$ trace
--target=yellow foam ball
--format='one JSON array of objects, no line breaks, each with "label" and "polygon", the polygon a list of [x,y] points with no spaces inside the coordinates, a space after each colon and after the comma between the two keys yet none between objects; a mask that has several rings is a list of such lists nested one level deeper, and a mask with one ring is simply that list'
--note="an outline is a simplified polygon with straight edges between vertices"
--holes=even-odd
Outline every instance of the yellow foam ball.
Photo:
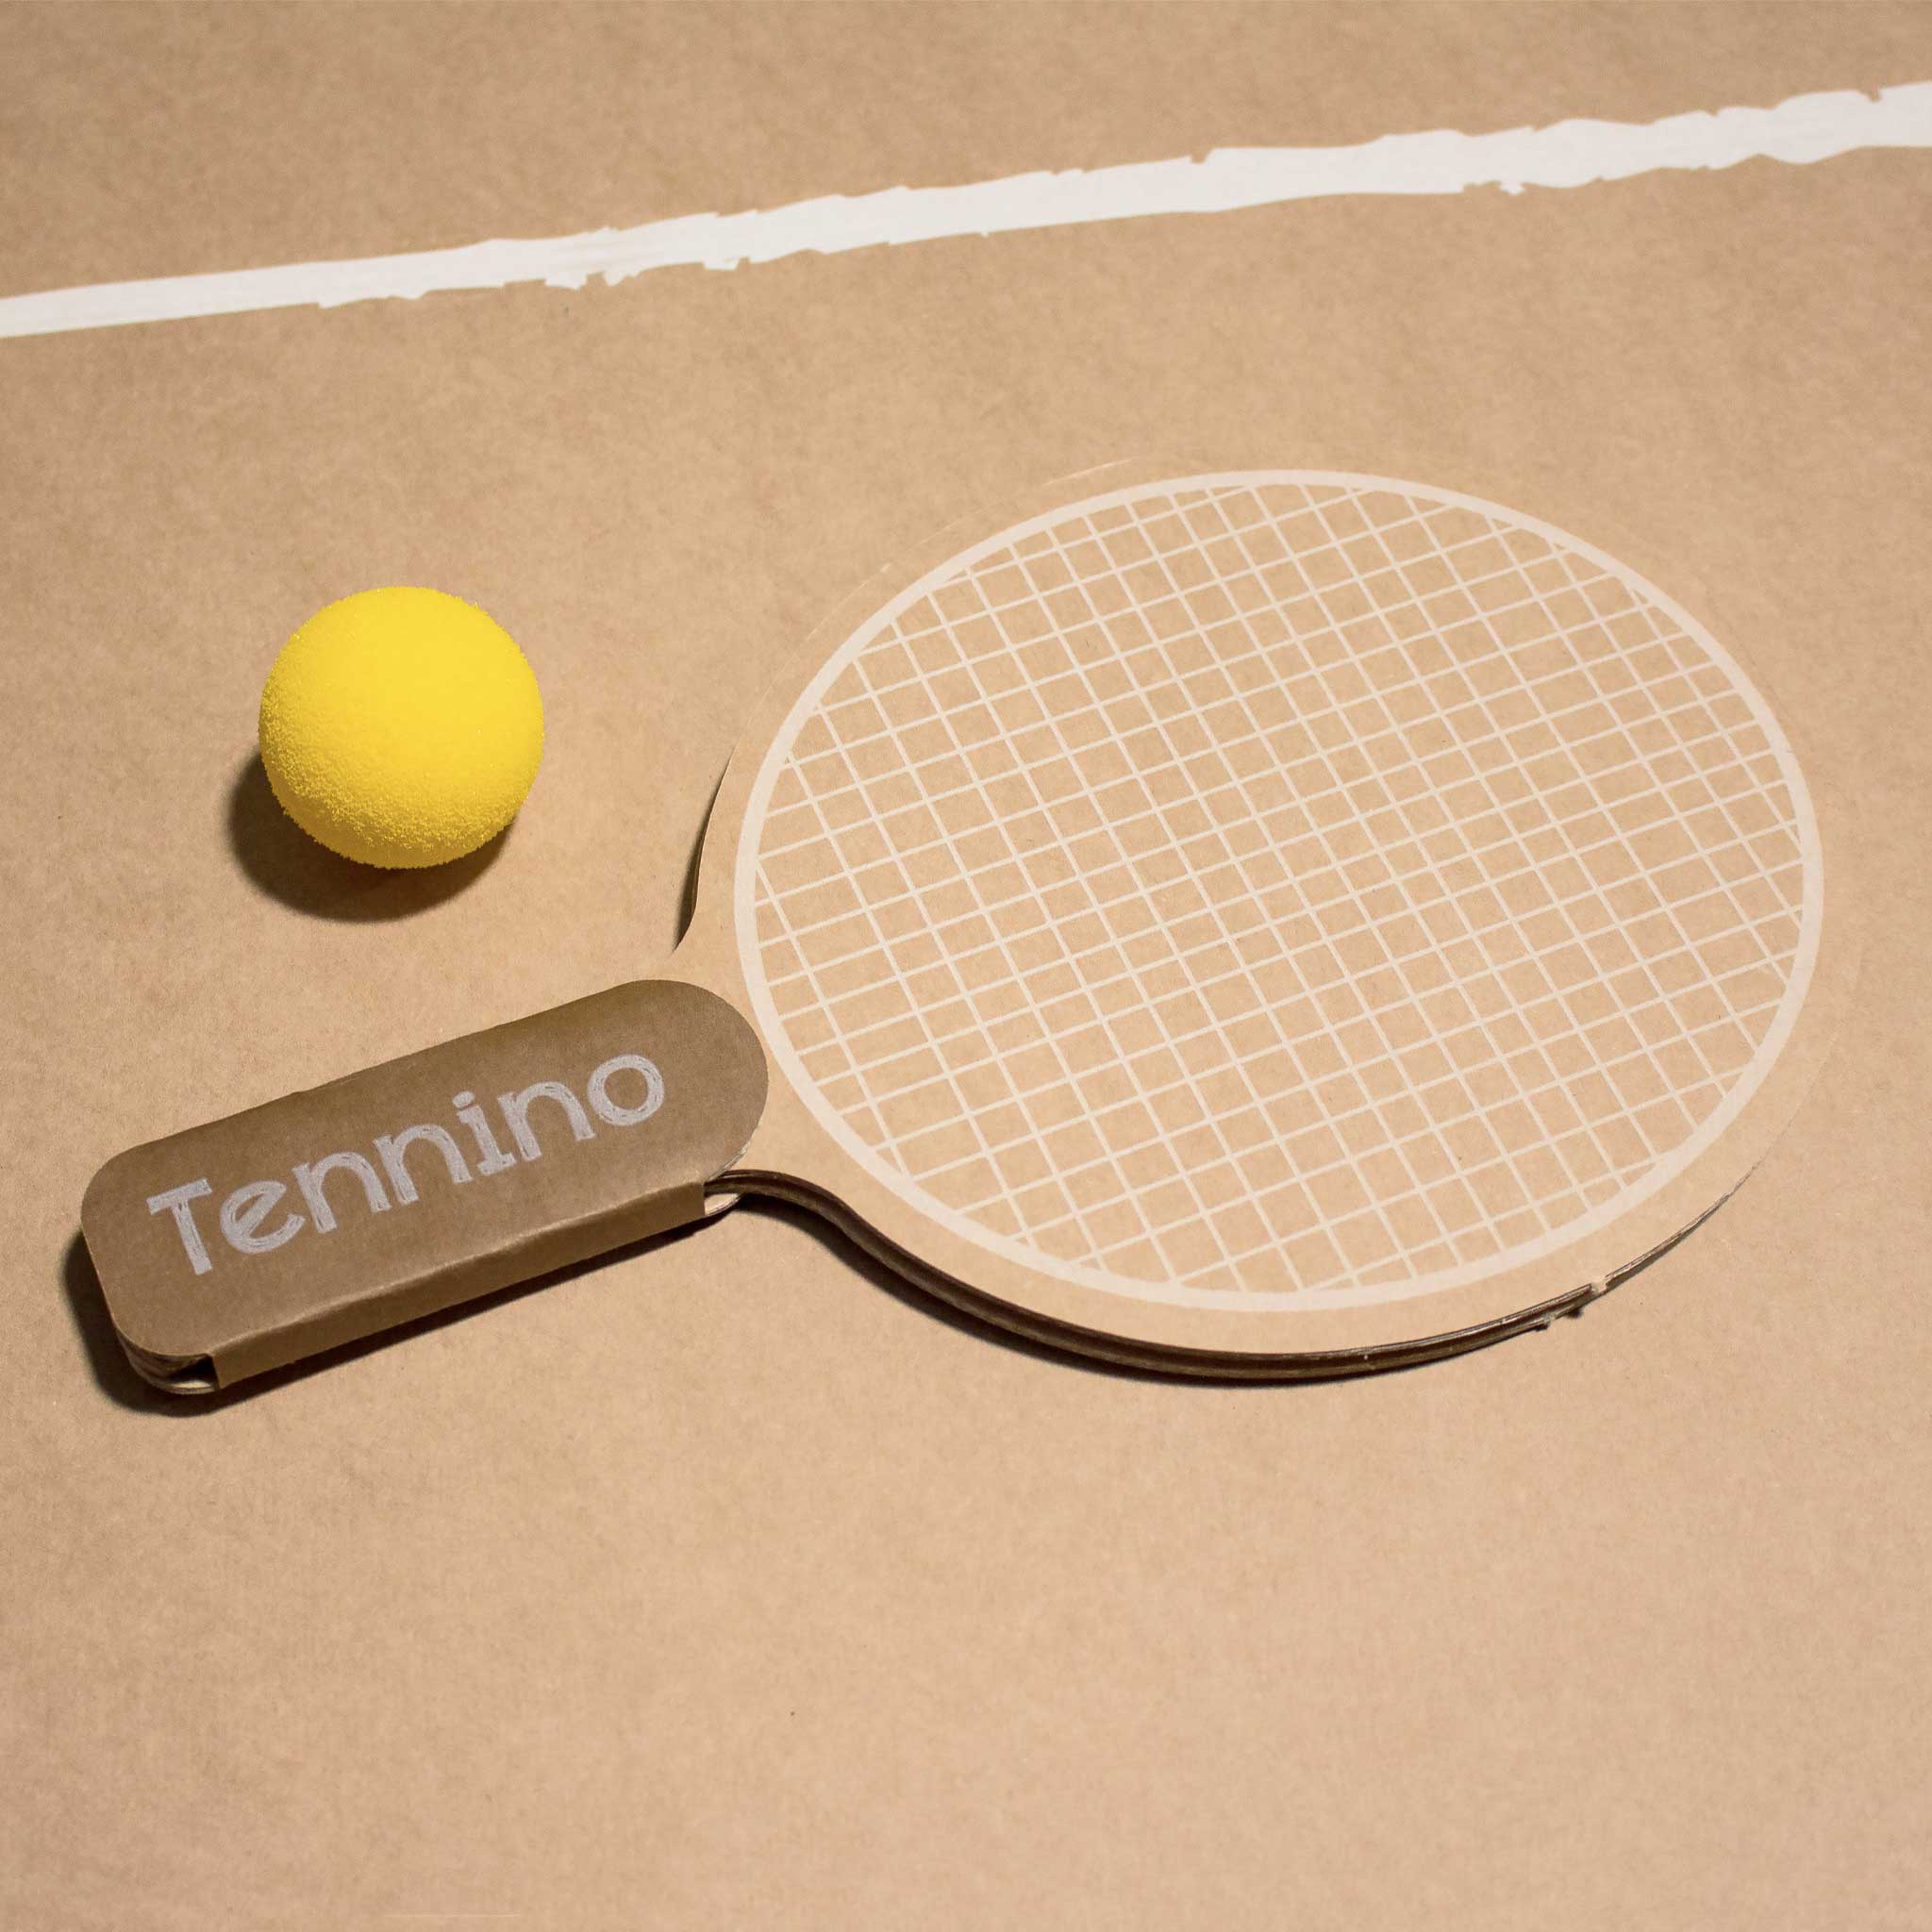
[{"label": "yellow foam ball", "polygon": [[514,641],[485,612],[453,595],[425,588],[392,587],[363,591],[329,605],[303,625],[284,645],[263,689],[259,717],[259,753],[275,796],[296,824],[329,849],[368,865],[393,868],[431,866],[470,854],[504,829],[521,808],[536,776],[543,748],[543,711],[535,675]]}]

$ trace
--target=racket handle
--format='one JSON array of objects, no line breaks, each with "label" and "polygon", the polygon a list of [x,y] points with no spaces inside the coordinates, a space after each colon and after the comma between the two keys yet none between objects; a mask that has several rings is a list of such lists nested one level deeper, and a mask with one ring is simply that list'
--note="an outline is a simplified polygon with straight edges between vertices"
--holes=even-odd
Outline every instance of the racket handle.
[{"label": "racket handle", "polygon": [[136,1370],[177,1392],[213,1390],[702,1218],[707,1185],[743,1150],[764,1108],[768,1068],[756,1032],[724,1000],[691,983],[658,979],[625,986],[427,1049],[116,1156],[96,1174],[83,1199],[81,1225],[115,1329]]}]

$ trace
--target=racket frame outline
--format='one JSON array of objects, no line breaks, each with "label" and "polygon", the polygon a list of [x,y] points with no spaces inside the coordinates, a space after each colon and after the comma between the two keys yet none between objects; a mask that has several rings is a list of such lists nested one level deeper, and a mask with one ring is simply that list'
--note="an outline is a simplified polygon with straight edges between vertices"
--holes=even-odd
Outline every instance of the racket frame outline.
[{"label": "racket frame outline", "polygon": [[[1630,566],[1553,525],[1473,494],[1356,472],[1169,462],[1107,465],[963,519],[890,564],[836,606],[766,691],[741,737],[706,827],[691,924],[664,974],[716,991],[753,1020],[774,1074],[764,1119],[716,1191],[785,1200],[826,1218],[901,1275],[974,1314],[1058,1346],[1117,1362],[1208,1374],[1284,1376],[1344,1373],[1448,1356],[1576,1311],[1672,1246],[1732,1194],[1777,1139],[1821,1068],[1850,996],[1858,958],[1855,842],[1848,802],[1819,777],[1753,673],[1695,617]],[[1201,487],[1240,482],[1313,484],[1414,494],[1499,518],[1597,562],[1668,615],[1724,669],[1780,758],[1807,841],[1806,885],[1821,898],[1804,926],[1804,980],[1779,1008],[1784,1039],[1748,1085],[1739,1079],[1673,1173],[1651,1169],[1643,1192],[1621,1191],[1605,1214],[1578,1218],[1515,1260],[1471,1264],[1474,1276],[1352,1301],[1342,1292],[1315,1307],[1244,1302],[1222,1290],[1198,1306],[1068,1277],[1062,1266],[986,1228],[954,1225],[884,1174],[804,1095],[789,1046],[745,969],[746,869],[755,862],[760,791],[781,768],[783,743],[890,608],[909,604],[963,557],[998,550],[1034,525],[1158,486]]]}]

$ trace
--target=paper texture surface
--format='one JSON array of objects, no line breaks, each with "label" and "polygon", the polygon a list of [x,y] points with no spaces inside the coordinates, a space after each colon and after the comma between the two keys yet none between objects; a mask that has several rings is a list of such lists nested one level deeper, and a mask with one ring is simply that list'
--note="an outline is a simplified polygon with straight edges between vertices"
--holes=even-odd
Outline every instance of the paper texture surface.
[{"label": "paper texture surface", "polygon": [[[51,1932],[469,1924],[538,1927],[1330,1927],[1917,1929],[1927,1907],[1925,1093],[1932,1089],[1928,820],[1926,155],[1880,151],[1519,193],[1334,198],[593,282],[5,341],[7,758],[1,768],[8,1345],[0,1921]],[[1410,1374],[1232,1390],[1081,1367],[950,1316],[806,1218],[745,1205],[691,1237],[194,1406],[149,1391],[125,1367],[78,1237],[80,1191],[116,1151],[658,970],[712,790],[765,679],[855,584],[984,504],[1125,453],[1174,450],[1420,479],[1524,509],[1603,548],[1735,646],[1815,782],[1855,801],[1870,924],[1857,998],[1830,1068],[1747,1185],[1690,1239],[1573,1322]],[[0,17],[7,292],[400,252],[1249,146],[1349,147],[1392,133],[1624,123],[1932,79],[1924,8],[1920,7],[550,9],[11,8]],[[393,581],[441,584],[502,621],[542,681],[550,747],[532,806],[495,850],[446,880],[365,879],[304,847],[250,775],[254,709],[278,641],[334,594]]]}]

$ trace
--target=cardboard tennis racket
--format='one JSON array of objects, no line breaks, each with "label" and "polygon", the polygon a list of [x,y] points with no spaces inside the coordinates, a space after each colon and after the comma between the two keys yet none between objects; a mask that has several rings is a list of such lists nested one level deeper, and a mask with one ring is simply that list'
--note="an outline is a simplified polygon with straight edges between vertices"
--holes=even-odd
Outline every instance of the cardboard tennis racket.
[{"label": "cardboard tennis racket", "polygon": [[1611,558],[1537,521],[1454,492],[1347,474],[1261,470],[1138,481],[1113,472],[991,534],[898,567],[826,625],[752,719],[708,827],[694,923],[665,973],[117,1156],[88,1189],[82,1224],[119,1334],[143,1374],[179,1390],[218,1386],[763,1194],[818,1210],[913,1281],[996,1321],[1091,1355],[1208,1374],[1298,1374],[1410,1362],[1499,1337],[1581,1305],[1708,1213],[1756,1163],[1817,1068],[1852,966],[1843,835],[1745,673],[1691,616]]}]

